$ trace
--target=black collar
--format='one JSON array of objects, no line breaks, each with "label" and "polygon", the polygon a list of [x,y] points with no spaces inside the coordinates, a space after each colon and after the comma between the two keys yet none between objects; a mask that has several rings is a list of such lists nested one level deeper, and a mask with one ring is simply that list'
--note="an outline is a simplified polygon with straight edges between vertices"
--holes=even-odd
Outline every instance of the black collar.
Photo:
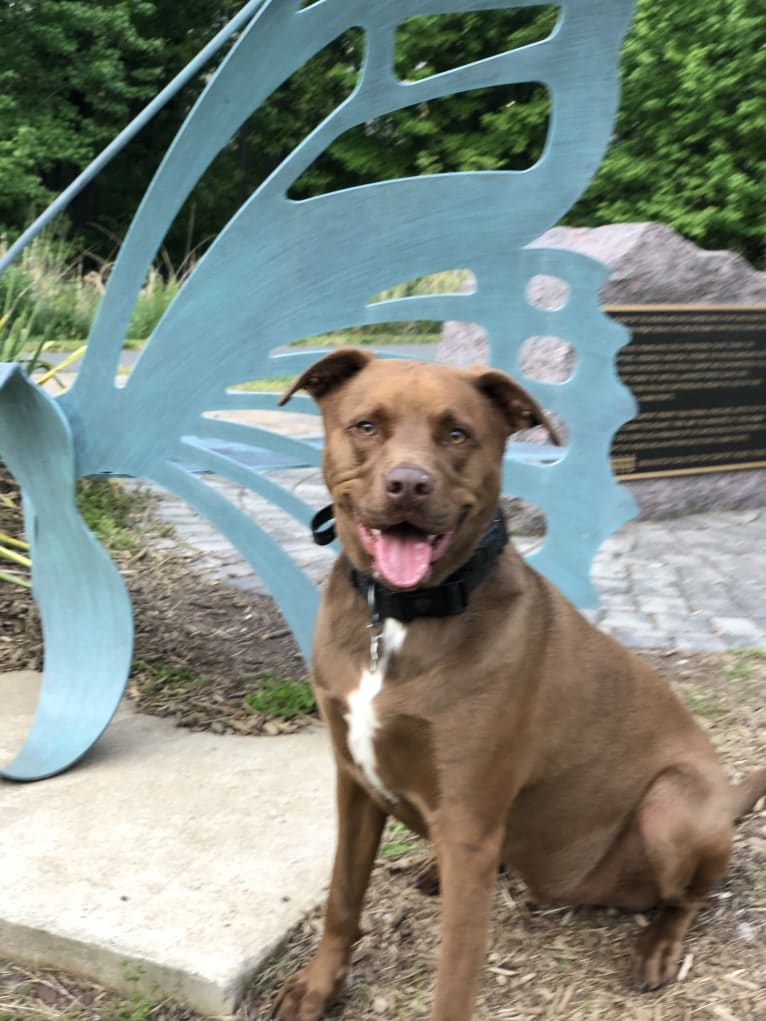
[{"label": "black collar", "polygon": [[[406,623],[420,617],[442,617],[461,614],[468,605],[471,593],[487,577],[509,539],[502,511],[498,509],[497,513],[468,562],[439,585],[434,587],[403,591],[389,589],[372,576],[357,570],[344,555],[343,560],[352,584],[368,603],[371,617],[380,620],[391,617]],[[316,513],[311,525],[314,541],[320,545],[326,545],[334,539],[333,509],[331,505]]]}]

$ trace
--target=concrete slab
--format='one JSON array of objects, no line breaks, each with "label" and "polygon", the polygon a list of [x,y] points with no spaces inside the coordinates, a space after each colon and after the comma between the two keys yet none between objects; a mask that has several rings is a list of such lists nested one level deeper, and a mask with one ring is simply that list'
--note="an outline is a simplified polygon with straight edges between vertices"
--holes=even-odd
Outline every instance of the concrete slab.
[{"label": "concrete slab", "polygon": [[[142,971],[140,987],[149,990],[153,984],[204,1013],[222,1015],[234,1010],[249,977],[278,947],[290,930],[323,895],[328,881],[334,840],[333,769],[327,734],[318,725],[298,734],[273,738],[223,737],[177,729],[170,721],[140,715],[125,705],[97,746],[77,767],[61,776],[31,785],[0,781],[0,954],[19,962],[60,967],[116,989],[135,989],[127,974]],[[39,679],[32,673],[0,674],[0,704],[3,710],[0,760],[7,761],[22,741],[36,701]]]}]

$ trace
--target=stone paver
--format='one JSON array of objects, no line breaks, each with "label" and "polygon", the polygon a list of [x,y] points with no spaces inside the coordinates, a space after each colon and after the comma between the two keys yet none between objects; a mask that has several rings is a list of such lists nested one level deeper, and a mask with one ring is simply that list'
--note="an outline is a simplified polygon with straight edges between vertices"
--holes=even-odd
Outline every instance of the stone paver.
[{"label": "stone paver", "polygon": [[[766,604],[766,495],[763,509],[699,514],[666,521],[630,523],[606,542],[595,558],[592,574],[603,604],[592,616],[596,623],[630,646],[716,651],[733,645],[766,649],[766,624],[763,617]],[[619,567],[630,605],[614,605],[620,600],[611,587],[614,570]]]},{"label": "stone paver", "polygon": [[[736,646],[766,649],[766,494],[763,509],[699,514],[666,521],[629,523],[606,541],[594,560],[592,575],[601,600],[600,608],[585,612],[590,619],[624,643],[637,648],[677,648],[710,652]],[[166,494],[161,501],[159,514],[175,526],[177,539],[200,554],[195,566],[215,578],[252,591],[266,591],[232,548],[190,508]],[[325,576],[333,560],[334,552],[313,544],[307,528],[302,535],[294,520],[260,497],[222,480],[209,483],[226,491],[229,498],[256,518],[318,583]],[[317,510],[329,498],[316,468],[268,471],[267,476],[287,487]]]}]

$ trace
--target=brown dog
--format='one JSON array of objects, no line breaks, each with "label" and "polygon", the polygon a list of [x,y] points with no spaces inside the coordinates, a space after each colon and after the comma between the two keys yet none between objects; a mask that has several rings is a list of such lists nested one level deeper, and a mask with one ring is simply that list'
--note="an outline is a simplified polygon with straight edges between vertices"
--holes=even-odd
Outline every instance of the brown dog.
[{"label": "brown dog", "polygon": [[766,768],[732,789],[705,734],[649,665],[596,629],[505,542],[504,526],[497,516],[501,460],[508,434],[546,419],[535,401],[503,372],[465,371],[408,361],[377,361],[363,351],[342,348],[303,373],[282,400],[304,387],[321,406],[326,433],[323,466],[344,554],[337,560],[324,593],[316,628],[313,669],[316,697],[331,733],[337,762],[338,841],[323,936],[313,961],[286,982],[273,1009],[278,1021],[317,1021],[344,982],[364,895],[386,817],[391,813],[435,844],[442,896],[442,935],[432,1021],[469,1021],[485,948],[496,874],[501,863],[519,872],[536,900],[616,906],[635,911],[663,905],[639,946],[637,978],[642,988],[655,988],[674,979],[683,938],[701,903],[726,870],[734,821],[766,790]]}]

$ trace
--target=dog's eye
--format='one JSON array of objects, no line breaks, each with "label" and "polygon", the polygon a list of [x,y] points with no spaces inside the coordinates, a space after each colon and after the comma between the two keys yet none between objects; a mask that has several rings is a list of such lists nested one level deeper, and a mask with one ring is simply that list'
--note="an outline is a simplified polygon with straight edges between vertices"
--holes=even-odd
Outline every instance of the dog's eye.
[{"label": "dog's eye", "polygon": [[456,427],[451,429],[448,435],[448,440],[451,445],[459,445],[464,443],[468,439],[468,435],[466,431]]},{"label": "dog's eye", "polygon": [[365,436],[373,436],[376,432],[375,424],[368,420],[363,420],[356,423],[354,427],[355,430]]}]

